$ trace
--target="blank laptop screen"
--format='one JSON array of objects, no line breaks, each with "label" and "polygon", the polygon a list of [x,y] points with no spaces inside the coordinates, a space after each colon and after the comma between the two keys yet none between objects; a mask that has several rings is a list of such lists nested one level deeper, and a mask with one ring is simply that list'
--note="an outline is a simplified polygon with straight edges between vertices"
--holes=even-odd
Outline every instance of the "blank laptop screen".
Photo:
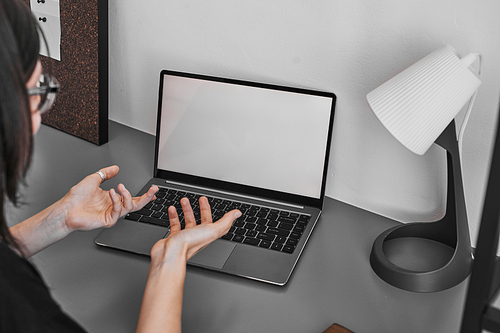
[{"label": "blank laptop screen", "polygon": [[314,198],[320,198],[328,133],[332,108],[332,98],[301,93],[176,76],[166,74],[163,79],[163,90],[161,98],[161,118],[159,140],[158,162],[157,167],[160,169],[198,176]]}]

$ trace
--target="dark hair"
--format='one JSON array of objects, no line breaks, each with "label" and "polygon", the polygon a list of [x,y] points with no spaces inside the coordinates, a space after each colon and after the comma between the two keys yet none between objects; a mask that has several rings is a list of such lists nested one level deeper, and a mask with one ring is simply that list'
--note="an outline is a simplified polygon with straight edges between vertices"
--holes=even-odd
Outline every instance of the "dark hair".
[{"label": "dark hair", "polygon": [[19,250],[21,249],[9,231],[7,226],[4,206],[7,200],[15,205],[19,205],[18,194],[18,188],[20,183],[25,180],[26,173],[31,161],[33,146],[31,113],[26,84],[36,67],[40,43],[38,33],[39,27],[27,5],[18,0],[0,0],[0,137],[0,238]]}]

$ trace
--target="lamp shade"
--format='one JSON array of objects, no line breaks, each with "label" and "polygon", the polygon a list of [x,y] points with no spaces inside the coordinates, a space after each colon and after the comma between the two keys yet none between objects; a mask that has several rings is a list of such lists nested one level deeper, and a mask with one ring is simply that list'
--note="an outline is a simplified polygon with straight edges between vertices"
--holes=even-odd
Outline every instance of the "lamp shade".
[{"label": "lamp shade", "polygon": [[379,119],[394,137],[415,154],[423,155],[449,124],[475,92],[481,84],[480,79],[469,69],[469,65],[476,59],[475,55],[471,54],[461,59],[457,55],[453,47],[447,45],[432,53],[372,91],[367,96],[368,104]]}]

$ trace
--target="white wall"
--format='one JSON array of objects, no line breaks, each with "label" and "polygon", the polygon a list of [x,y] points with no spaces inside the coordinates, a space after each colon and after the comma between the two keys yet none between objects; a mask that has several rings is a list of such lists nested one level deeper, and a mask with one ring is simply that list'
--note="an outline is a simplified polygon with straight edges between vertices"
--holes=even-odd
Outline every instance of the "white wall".
[{"label": "white wall", "polygon": [[366,102],[367,93],[394,75],[444,44],[451,44],[462,57],[474,50],[484,55],[483,80],[464,139],[463,156],[463,169],[470,224],[474,239],[479,221],[494,129],[496,123],[500,84],[500,0],[380,0],[376,1],[358,0],[211,0],[110,0],[110,119],[154,134],[159,73],[160,69],[171,69],[331,91],[337,94],[338,99],[327,195],[401,221],[431,220],[443,215],[445,180],[444,152],[434,146],[422,157],[409,152],[392,137],[371,112]]}]

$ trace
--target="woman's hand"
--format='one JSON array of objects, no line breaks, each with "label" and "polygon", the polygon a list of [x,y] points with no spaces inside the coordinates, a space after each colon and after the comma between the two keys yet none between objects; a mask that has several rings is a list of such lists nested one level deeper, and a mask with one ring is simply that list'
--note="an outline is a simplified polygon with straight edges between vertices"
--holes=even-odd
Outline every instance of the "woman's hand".
[{"label": "woman's hand", "polygon": [[151,252],[152,261],[151,265],[161,267],[163,263],[173,260],[181,259],[185,262],[210,243],[226,234],[229,230],[234,220],[241,216],[240,210],[233,210],[227,213],[217,222],[213,222],[210,206],[206,197],[201,197],[199,200],[201,223],[197,225],[192,208],[187,198],[181,199],[181,205],[183,210],[185,222],[185,229],[181,230],[180,221],[176,209],[172,206],[168,209],[170,224],[170,235],[156,243]]},{"label": "woman's hand", "polygon": [[[157,187],[152,187],[144,196],[132,198],[130,194],[122,184],[118,185],[118,194],[115,190],[105,191],[99,188],[103,180],[97,172],[88,176],[75,186],[61,199],[37,214],[24,221],[13,226],[9,230],[23,249],[23,253],[27,258],[65,237],[74,230],[89,230],[102,227],[109,227],[115,224],[119,218],[131,211],[139,210],[147,203],[155,198]],[[113,166],[99,170],[104,174],[106,180],[115,177],[119,170],[118,166]]]},{"label": "woman's hand", "polygon": [[[132,211],[139,210],[150,201],[155,199],[155,194],[158,189],[156,186],[151,187],[148,192],[140,197],[132,197],[130,193],[122,183],[117,186],[118,193],[113,189],[106,191],[102,190],[100,186],[103,180],[97,172],[88,176],[72,188],[62,200],[66,213],[65,222],[67,228],[70,232],[76,230],[91,230],[97,228],[113,226],[117,221],[121,217]],[[111,166],[100,170],[105,177],[105,180],[109,180],[118,174],[119,170],[118,166]]]}]

